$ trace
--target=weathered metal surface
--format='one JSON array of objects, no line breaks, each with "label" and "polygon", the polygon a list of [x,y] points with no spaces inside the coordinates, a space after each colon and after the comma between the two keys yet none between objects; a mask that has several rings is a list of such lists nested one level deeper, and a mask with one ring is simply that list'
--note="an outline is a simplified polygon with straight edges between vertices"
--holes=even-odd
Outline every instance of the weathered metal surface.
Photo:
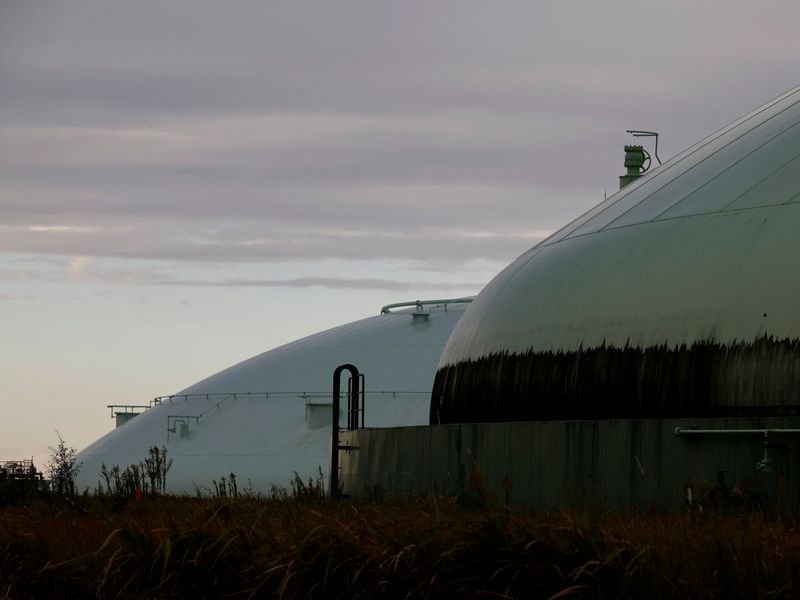
[{"label": "weathered metal surface", "polygon": [[800,326],[800,250],[800,88],[796,88],[653,170],[535,247],[507,267],[479,294],[455,329],[443,352],[433,398],[431,423],[535,418],[736,415],[749,406],[780,407],[776,414],[793,414],[800,402],[797,372]]},{"label": "weathered metal surface", "polygon": [[[800,492],[800,436],[793,433],[771,433],[766,447],[762,436],[748,434],[675,436],[675,428],[724,429],[798,429],[800,418],[742,418],[734,419],[683,419],[564,421],[470,424],[361,430],[343,434],[344,443],[360,447],[357,452],[341,452],[343,492],[354,497],[383,497],[399,494],[434,492],[475,499],[476,482],[483,481],[495,503],[538,509],[558,508],[569,505],[668,510],[686,510],[688,490],[691,486],[692,510],[719,508],[729,510],[758,506],[762,510],[797,511]],[[760,469],[766,449],[769,460],[767,470]]]},{"label": "weathered metal surface", "polygon": [[[720,344],[703,341],[677,347],[663,345],[645,348],[603,346],[573,351],[528,352],[524,354],[497,354],[440,369],[433,389],[430,422],[435,424],[524,420],[749,416],[800,416],[800,341],[763,336],[751,343]],[[487,402],[487,398],[503,400]]]}]

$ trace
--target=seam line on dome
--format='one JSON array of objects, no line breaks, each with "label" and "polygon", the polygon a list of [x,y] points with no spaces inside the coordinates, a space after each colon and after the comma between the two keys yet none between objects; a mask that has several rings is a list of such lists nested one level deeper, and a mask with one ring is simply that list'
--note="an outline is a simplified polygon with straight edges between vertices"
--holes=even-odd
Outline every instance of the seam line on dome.
[{"label": "seam line on dome", "polygon": [[[665,209],[652,218],[641,222],[650,222],[661,220],[662,216],[679,205],[691,196],[701,190],[740,163],[751,156],[770,143],[790,130],[800,125],[800,120],[782,130],[735,161],[712,177],[690,192],[684,195]],[[794,155],[787,161],[783,163],[776,169],[743,192],[737,196],[730,202],[719,209],[706,212],[715,212],[723,210],[727,206],[749,190],[770,178],[773,174],[787,165],[797,158],[800,153]],[[621,214],[617,220],[623,216]]]},{"label": "seam line on dome", "polygon": [[[719,212],[732,212],[740,209],[730,208],[733,204],[772,177],[777,173],[785,168],[800,157],[800,151],[788,161],[773,171],[767,176],[762,179],[737,196],[732,200],[721,208]],[[741,209],[754,208],[761,206],[774,206],[784,204],[793,204],[792,200],[800,195],[800,191],[790,196],[788,201],[760,205],[749,207],[741,207]]]},{"label": "seam line on dome", "polygon": [[[670,179],[616,217],[612,221],[593,231],[601,231],[607,229],[612,229],[613,224],[640,205],[645,199],[659,192],[680,178],[691,172],[711,158],[740,140],[744,137],[755,131],[760,127],[768,123],[788,110],[800,104],[800,98],[767,119],[748,129],[726,143],[718,149],[695,163],[685,170]],[[697,188],[690,193],[686,195],[663,211],[659,215],[669,210],[696,190],[701,188]],[[658,220],[658,216],[648,221],[642,221],[642,223]],[[748,121],[744,121],[739,125],[744,125]],[[795,123],[788,128],[794,127],[798,123]],[[715,177],[719,177],[719,172]],[[711,143],[704,145],[703,148]]]},{"label": "seam line on dome", "polygon": [[[741,117],[714,132],[702,140],[691,146],[665,164],[662,171],[656,171],[654,175],[663,175],[668,172],[699,151],[716,141],[725,134],[755,118],[796,94],[800,92],[800,85],[773,99],[758,109]],[[544,240],[537,245],[542,247],[551,245],[568,238],[575,238],[606,229],[612,223],[640,204],[638,203],[628,209],[605,226],[587,233],[575,234],[574,232],[625,198],[640,187],[653,179],[644,177],[626,188],[621,196],[617,197],[619,192],[607,200],[591,209],[588,213],[595,212],[589,218],[582,220],[583,215],[577,218],[553,234],[550,238],[556,238],[560,232],[568,229],[570,230],[552,241]],[[704,159],[688,169],[676,175],[649,195],[656,193],[704,161]],[[762,123],[767,122],[800,102],[799,100],[792,103]],[[756,129],[760,125],[756,125],[747,131],[742,136]]]},{"label": "seam line on dome", "polygon": [[717,215],[721,213],[730,214],[742,213],[752,211],[783,206],[800,205],[800,192],[797,192],[787,201],[755,206],[738,208],[726,210],[712,211],[662,218],[657,221],[646,221],[615,226],[615,227],[586,233],[579,236],[575,236],[569,239],[579,239],[590,235],[608,231],[615,231],[647,225],[654,223],[668,222],[672,221]]}]

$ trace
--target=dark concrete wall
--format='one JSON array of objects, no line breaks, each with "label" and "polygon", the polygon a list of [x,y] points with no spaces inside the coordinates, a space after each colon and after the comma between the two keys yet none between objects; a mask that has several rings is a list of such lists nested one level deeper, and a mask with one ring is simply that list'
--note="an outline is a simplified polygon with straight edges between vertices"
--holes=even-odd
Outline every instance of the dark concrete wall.
[{"label": "dark concrete wall", "polygon": [[343,492],[357,498],[424,492],[435,492],[469,496],[476,480],[484,479],[496,503],[539,509],[591,503],[610,508],[677,510],[685,507],[687,483],[692,486],[694,505],[717,484],[718,472],[724,472],[724,486],[730,489],[737,485],[745,499],[761,499],[769,509],[796,510],[800,493],[800,434],[769,434],[767,452],[771,468],[765,473],[755,466],[764,458],[764,435],[736,434],[674,435],[675,427],[709,429],[800,428],[799,418],[740,418],[736,419],[699,419],[560,421],[468,424],[359,430],[342,434],[343,443],[358,446],[358,450],[341,453]]}]

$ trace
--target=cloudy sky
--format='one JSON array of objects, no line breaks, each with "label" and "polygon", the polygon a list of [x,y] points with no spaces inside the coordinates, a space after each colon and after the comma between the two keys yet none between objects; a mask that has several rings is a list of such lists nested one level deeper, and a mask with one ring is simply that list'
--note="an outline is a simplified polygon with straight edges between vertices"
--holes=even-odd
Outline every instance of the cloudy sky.
[{"label": "cloudy sky", "polygon": [[43,464],[57,428],[69,444],[81,448],[112,427],[107,403],[145,403],[154,396],[171,393],[242,359],[305,334],[376,313],[381,305],[395,301],[473,294],[514,257],[616,190],[627,128],[659,130],[663,160],[799,82],[800,3],[792,1],[552,2],[201,1],[1,0],[0,5],[0,427],[0,460],[35,455]]}]

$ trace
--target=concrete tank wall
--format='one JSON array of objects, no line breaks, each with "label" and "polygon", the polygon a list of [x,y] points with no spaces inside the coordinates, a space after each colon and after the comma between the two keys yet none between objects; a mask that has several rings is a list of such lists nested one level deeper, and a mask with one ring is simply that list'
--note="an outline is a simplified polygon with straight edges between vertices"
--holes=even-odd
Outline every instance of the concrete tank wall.
[{"label": "concrete tank wall", "polygon": [[770,433],[766,450],[770,469],[765,472],[756,466],[764,457],[764,434],[674,434],[676,427],[702,429],[800,428],[799,418],[743,418],[735,419],[686,419],[565,421],[443,425],[360,430],[341,434],[343,443],[359,449],[341,454],[343,492],[353,497],[383,497],[399,494],[432,492],[475,497],[476,482],[483,479],[496,503],[543,510],[588,502],[602,507],[671,510],[686,508],[688,484],[692,489],[692,503],[696,510],[706,491],[709,499],[722,471],[727,489],[737,487],[743,496],[742,505],[749,499],[765,498],[761,505],[766,510],[797,510],[800,493],[800,433]]}]

